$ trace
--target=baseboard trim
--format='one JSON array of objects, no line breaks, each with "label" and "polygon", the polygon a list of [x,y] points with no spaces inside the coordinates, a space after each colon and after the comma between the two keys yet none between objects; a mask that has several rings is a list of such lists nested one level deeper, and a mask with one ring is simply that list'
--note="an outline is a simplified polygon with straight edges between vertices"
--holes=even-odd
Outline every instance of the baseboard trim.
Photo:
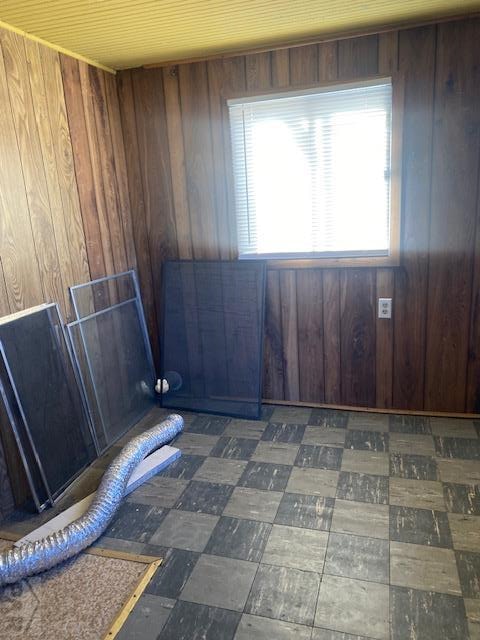
[{"label": "baseboard trim", "polygon": [[415,410],[397,409],[381,408],[358,406],[308,402],[262,399],[262,404],[285,406],[295,406],[309,408],[319,408],[350,411],[386,414],[417,415],[433,417],[476,419],[480,420],[480,413],[466,413],[442,412]]}]

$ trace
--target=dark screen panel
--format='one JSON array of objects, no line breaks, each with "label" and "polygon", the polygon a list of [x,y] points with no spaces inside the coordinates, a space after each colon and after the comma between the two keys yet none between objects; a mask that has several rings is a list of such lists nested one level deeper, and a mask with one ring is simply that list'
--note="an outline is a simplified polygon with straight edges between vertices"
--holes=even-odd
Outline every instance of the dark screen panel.
[{"label": "dark screen panel", "polygon": [[265,267],[262,261],[169,261],[164,266],[164,326],[162,356],[162,371],[170,386],[170,390],[162,396],[162,405],[168,407],[222,413],[255,419],[260,415],[264,313]]},{"label": "dark screen panel", "polygon": [[[16,390],[16,400],[20,409],[47,486],[53,498],[59,494],[79,472],[94,459],[96,454],[94,442],[63,329],[57,306],[49,305],[0,324],[0,340],[4,348],[5,363],[9,370],[11,380]],[[1,372],[4,388],[7,388],[7,382]]]}]

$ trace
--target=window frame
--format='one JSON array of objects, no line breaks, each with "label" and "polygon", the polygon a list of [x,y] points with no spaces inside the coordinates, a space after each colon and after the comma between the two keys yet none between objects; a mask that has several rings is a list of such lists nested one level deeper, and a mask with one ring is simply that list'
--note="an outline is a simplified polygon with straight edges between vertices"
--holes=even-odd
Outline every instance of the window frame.
[{"label": "window frame", "polygon": [[228,104],[229,100],[252,98],[258,96],[276,95],[283,93],[313,90],[350,84],[360,86],[365,82],[391,80],[392,88],[392,125],[391,158],[390,211],[390,241],[389,254],[380,256],[335,256],[317,256],[313,258],[298,257],[272,258],[256,255],[254,259],[266,261],[267,268],[308,268],[357,267],[394,267],[400,265],[401,235],[402,152],[404,107],[404,75],[399,73],[379,74],[364,76],[360,78],[319,82],[310,84],[281,87],[263,90],[222,93],[224,120],[225,159],[228,194],[228,212],[230,224],[234,259],[239,259],[238,247],[236,206],[234,189],[233,156]]}]

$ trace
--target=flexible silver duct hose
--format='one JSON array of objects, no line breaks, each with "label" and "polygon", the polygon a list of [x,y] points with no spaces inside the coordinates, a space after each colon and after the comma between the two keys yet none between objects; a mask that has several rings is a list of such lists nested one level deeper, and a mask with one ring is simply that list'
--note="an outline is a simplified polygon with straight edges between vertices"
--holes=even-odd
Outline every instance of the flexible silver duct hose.
[{"label": "flexible silver duct hose", "polygon": [[121,502],[131,474],[141,461],[150,453],[171,440],[183,429],[183,418],[173,413],[163,422],[131,440],[122,450],[105,472],[92,504],[85,514],[59,531],[40,540],[10,549],[0,554],[0,587],[9,584],[51,568],[61,562],[71,558],[90,545],[103,533],[112,519]]}]

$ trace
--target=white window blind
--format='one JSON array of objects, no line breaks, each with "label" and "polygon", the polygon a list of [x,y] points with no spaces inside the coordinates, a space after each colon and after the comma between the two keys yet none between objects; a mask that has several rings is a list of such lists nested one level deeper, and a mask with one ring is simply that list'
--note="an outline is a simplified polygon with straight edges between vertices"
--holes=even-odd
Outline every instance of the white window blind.
[{"label": "white window blind", "polygon": [[326,88],[228,101],[231,131],[239,256],[243,258],[268,257],[384,256],[389,254],[390,224],[390,191],[392,88],[390,78],[371,82],[337,85]]}]

